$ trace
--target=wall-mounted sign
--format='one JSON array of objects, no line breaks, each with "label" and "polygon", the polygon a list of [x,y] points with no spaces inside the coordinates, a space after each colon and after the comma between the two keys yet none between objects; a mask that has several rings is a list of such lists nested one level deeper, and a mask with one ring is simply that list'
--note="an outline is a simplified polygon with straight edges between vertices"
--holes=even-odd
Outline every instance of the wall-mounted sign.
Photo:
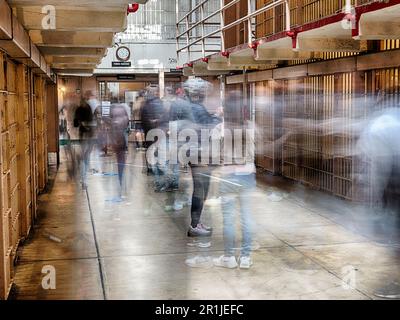
[{"label": "wall-mounted sign", "polygon": [[183,73],[183,70],[181,69],[170,69],[170,73],[181,74]]},{"label": "wall-mounted sign", "polygon": [[122,75],[117,75],[117,79],[120,80],[135,80],[136,76],[132,74],[133,75],[129,74],[120,74]]},{"label": "wall-mounted sign", "polygon": [[112,67],[131,67],[131,62],[129,61],[116,61],[112,62]]}]

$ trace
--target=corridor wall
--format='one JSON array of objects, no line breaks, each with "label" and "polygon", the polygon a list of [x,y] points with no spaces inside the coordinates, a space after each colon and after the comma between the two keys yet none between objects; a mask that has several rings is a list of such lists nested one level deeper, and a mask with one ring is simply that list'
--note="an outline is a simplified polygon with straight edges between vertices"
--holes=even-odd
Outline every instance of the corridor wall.
[{"label": "corridor wall", "polygon": [[[359,168],[368,166],[358,156],[356,148],[360,129],[359,125],[376,111],[386,108],[400,106],[400,52],[397,48],[397,41],[391,41],[392,49],[367,55],[345,58],[338,60],[313,63],[296,66],[299,70],[304,70],[303,75],[291,77],[291,67],[270,70],[252,73],[241,77],[237,75],[227,78],[228,88],[240,87],[246,78],[255,88],[255,118],[257,129],[256,163],[259,168],[274,174],[280,174],[285,177],[302,183],[316,189],[325,191],[345,199],[360,201],[369,201],[374,190],[359,183]],[[335,72],[339,64],[348,66],[348,72]]]},{"label": "corridor wall", "polygon": [[0,99],[1,121],[1,136],[0,145],[1,149],[0,164],[1,179],[0,188],[1,197],[0,202],[1,213],[0,224],[0,299],[7,299],[13,282],[14,270],[14,263],[17,258],[18,248],[21,242],[28,236],[37,213],[37,197],[39,193],[45,190],[47,179],[47,142],[46,95],[46,78],[34,69],[13,60],[6,53],[0,52]]}]

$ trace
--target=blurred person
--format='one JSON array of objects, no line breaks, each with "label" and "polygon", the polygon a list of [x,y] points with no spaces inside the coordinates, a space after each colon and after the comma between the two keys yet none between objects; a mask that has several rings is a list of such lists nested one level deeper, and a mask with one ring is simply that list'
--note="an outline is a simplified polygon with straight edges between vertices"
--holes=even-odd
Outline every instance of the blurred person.
[{"label": "blurred person", "polygon": [[108,156],[109,134],[110,126],[110,122],[108,117],[101,117],[99,121],[98,140],[98,145],[100,150],[103,151],[103,156]]},{"label": "blurred person", "polygon": [[128,123],[126,128],[125,129],[124,137],[125,139],[125,151],[128,151],[129,141],[130,128],[130,124],[132,117],[132,110],[130,106],[126,103],[125,102],[120,104],[122,105],[122,106],[125,110],[128,117]]},{"label": "blurred person", "polygon": [[144,141],[145,139],[143,133],[143,128],[141,115],[143,106],[145,102],[144,91],[140,91],[138,96],[137,96],[133,106],[133,116],[135,135],[135,145],[137,150],[138,150],[144,147]]},{"label": "blurred person", "polygon": [[[164,100],[165,106],[165,111],[168,118],[166,119],[166,123],[168,120],[167,143],[169,147],[170,132],[171,128],[175,127],[178,132],[185,128],[184,124],[193,123],[193,119],[189,105],[187,100],[183,100],[181,96],[175,95],[174,91],[172,87],[167,87],[167,94]],[[168,183],[168,190],[175,191],[179,189],[179,162],[171,163],[168,160],[168,175],[167,179]]]},{"label": "blurred person", "polygon": [[[168,123],[168,113],[162,100],[160,99],[158,86],[153,85],[148,87],[147,86],[146,96],[146,100],[143,106],[141,114],[142,124],[145,137],[146,149],[149,150],[153,144],[156,144],[164,146],[166,141],[160,141],[160,139],[165,139],[165,135],[167,131]],[[166,163],[160,160],[150,166],[146,156],[147,173],[151,173],[154,174],[155,192],[161,192],[166,191],[166,188],[163,177],[164,176]],[[161,136],[157,135],[153,141],[149,141],[149,132],[156,129],[161,130],[164,134]],[[158,157],[158,153],[165,153],[162,155],[166,156],[166,150],[162,149],[156,148],[156,152],[159,160],[165,158],[160,155]]]},{"label": "blurred person", "polygon": [[[141,112],[141,116],[142,124],[145,136],[146,136],[150,130],[158,128],[160,126],[160,122],[164,112],[163,104],[160,98],[158,86],[152,86],[147,87],[146,92],[146,96]],[[147,147],[155,142],[146,142]]]},{"label": "blurred person", "polygon": [[96,136],[97,122],[92,108],[89,104],[87,100],[82,99],[80,104],[78,108],[76,109],[74,117],[74,127],[79,128],[79,141],[81,148],[80,164],[81,166],[81,184],[83,189],[87,189],[87,173],[89,169],[90,155],[93,149],[95,142]]},{"label": "blurred person", "polygon": [[[379,232],[383,232],[385,237],[390,244],[399,244],[400,210],[400,145],[398,141],[400,134],[400,105],[397,107],[390,107],[374,113],[367,122],[362,131],[356,146],[356,150],[359,161],[364,161],[365,165],[359,178],[362,185],[368,189],[370,198],[369,203],[373,212],[375,229],[377,221],[379,224]],[[400,299],[400,285],[398,281],[392,281],[375,290],[374,294],[379,298],[394,299]]]},{"label": "blurred person", "polygon": [[185,96],[185,92],[182,86],[178,86],[180,87],[177,87],[175,92],[176,98],[182,98],[182,100]]},{"label": "blurred person", "polygon": [[76,174],[76,161],[75,150],[74,150],[71,138],[68,117],[69,114],[68,109],[64,104],[59,112],[60,123],[59,128],[60,138],[60,142],[64,149],[67,166],[67,171],[68,175],[71,180],[75,178]]},{"label": "blurred person", "polygon": [[95,114],[99,112],[100,103],[99,102],[92,90],[89,90],[85,92],[84,98],[86,102],[87,102],[91,109],[93,114]]},{"label": "blurred person", "polygon": [[[371,118],[364,127],[356,146],[356,152],[362,162],[364,160],[369,169],[371,193],[371,202],[372,206],[378,209],[389,208],[394,207],[388,198],[388,187],[394,189],[399,188],[400,160],[400,145],[397,138],[400,134],[400,106],[397,108],[388,108],[374,113]],[[367,172],[362,172],[360,179],[369,184],[365,180],[369,178]],[[398,211],[399,201],[395,205]]]},{"label": "blurred person", "polygon": [[[169,152],[171,152],[172,145],[170,141],[171,137],[170,129],[175,128],[176,132],[180,132],[186,128],[192,128],[194,120],[188,100],[183,99],[183,95],[174,95],[170,93],[168,104],[169,108],[169,130],[167,135]],[[167,175],[166,173],[167,191],[167,199],[165,208],[168,212],[172,210],[177,211],[182,210],[184,206],[188,205],[191,206],[191,194],[188,198],[185,191],[180,193],[180,165],[179,161],[173,163],[168,160]],[[183,143],[177,143],[176,147],[179,148]]]},{"label": "blurred person", "polygon": [[[141,109],[140,116],[142,122],[142,126],[144,135],[144,148],[149,149],[151,145],[157,141],[147,141],[148,134],[151,130],[156,129],[159,125],[161,117],[163,113],[163,105],[159,94],[159,90],[158,86],[152,86],[146,87],[145,98]],[[154,173],[148,163],[146,157],[146,166],[148,175]]]},{"label": "blurred person", "polygon": [[[236,257],[236,247],[235,243],[236,237],[236,216],[239,212],[240,218],[241,242],[239,262],[239,268],[249,269],[252,264],[251,253],[253,234],[252,201],[252,195],[256,186],[256,181],[254,128],[254,123],[246,118],[242,119],[244,113],[241,110],[243,98],[240,92],[230,92],[226,100],[224,112],[230,115],[230,119],[236,115],[235,122],[224,122],[225,131],[224,136],[224,153],[223,164],[221,170],[221,178],[219,181],[219,190],[221,198],[221,204],[223,219],[224,255],[213,259],[214,265],[219,267],[232,268],[236,268],[238,264]],[[228,131],[233,132],[240,132],[240,135],[226,134]],[[236,144],[241,147],[236,150]],[[243,141],[234,141],[238,139]]]},{"label": "blurred person", "polygon": [[188,163],[191,169],[193,184],[193,191],[191,205],[191,221],[187,235],[190,237],[203,237],[211,236],[212,232],[212,228],[207,226],[201,222],[201,217],[205,202],[208,195],[211,174],[210,159],[203,159],[201,155],[202,148],[206,147],[205,142],[201,138],[201,130],[207,129],[208,130],[215,128],[222,120],[216,116],[209,113],[205,107],[204,102],[207,92],[212,87],[210,83],[199,78],[188,79],[184,84],[186,103],[181,104],[181,112],[189,114],[192,127],[197,133],[198,141],[193,142],[197,144],[195,147],[198,154],[198,161]]},{"label": "blurred person", "polygon": [[116,156],[118,170],[119,186],[120,186],[119,193],[119,199],[122,195],[123,177],[126,160],[126,141],[125,137],[126,129],[129,124],[129,117],[127,113],[126,109],[123,104],[114,102],[111,107],[110,118],[111,127],[110,138],[113,150],[115,152]]}]

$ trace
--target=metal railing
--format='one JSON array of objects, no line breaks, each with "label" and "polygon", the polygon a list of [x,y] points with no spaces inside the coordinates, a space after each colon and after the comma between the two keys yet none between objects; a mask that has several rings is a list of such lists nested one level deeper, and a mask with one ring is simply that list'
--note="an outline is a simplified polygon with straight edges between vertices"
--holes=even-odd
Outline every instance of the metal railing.
[{"label": "metal railing", "polygon": [[[278,6],[283,5],[285,12],[285,31],[290,31],[290,9],[288,0],[277,0],[258,9],[253,9],[254,0],[247,0],[247,7],[248,5],[247,15],[239,18],[231,23],[225,24],[225,11],[244,0],[233,0],[225,5],[225,0],[220,0],[220,5],[219,9],[207,15],[205,13],[205,7],[209,0],[205,0],[201,1],[185,14],[181,17],[179,17],[180,12],[179,7],[179,0],[176,0],[176,14],[177,18],[176,29],[176,43],[178,60],[182,52],[186,52],[188,62],[191,61],[191,53],[197,52],[201,52],[203,59],[209,53],[222,52],[226,51],[225,44],[225,31],[239,25],[247,22],[248,42],[250,46],[254,40],[253,27],[254,26],[253,19],[259,15]],[[217,27],[215,30],[207,33],[205,30],[208,23]],[[191,22],[193,13],[200,13],[200,19],[195,22]],[[213,42],[211,46],[207,46],[207,39],[220,39],[220,42]],[[219,16],[219,23],[208,22],[213,18]],[[194,31],[201,35],[192,36]],[[214,48],[217,44],[218,50]],[[182,42],[186,43],[182,46]],[[197,48],[201,45],[201,49]]]},{"label": "metal railing", "polygon": [[[232,0],[228,3],[224,0],[217,0],[198,0],[194,6],[182,6],[184,0],[176,0],[176,42],[178,61],[184,52],[187,56],[187,61],[189,62],[216,52],[225,52],[230,39],[225,36],[226,31],[238,25],[244,25],[240,32],[244,31],[245,39],[247,34],[247,40],[251,48],[256,40],[262,36],[274,34],[283,31],[289,31],[294,27],[308,22],[317,20],[323,17],[342,12],[349,15],[350,20],[354,14],[354,7],[371,3],[378,0],[340,0],[333,5],[331,0],[311,0],[305,1],[300,9],[304,15],[299,19],[294,0],[275,0],[261,7],[255,5],[256,0]],[[233,22],[227,23],[226,15],[226,11],[236,5],[243,4],[247,4],[247,13],[244,13]],[[266,13],[269,10],[274,10],[271,16],[273,20],[271,30],[262,32],[259,28],[260,24],[258,20],[259,16]],[[211,12],[206,12],[206,8],[209,3],[211,3],[215,6]],[[246,40],[234,41],[234,45],[238,45],[243,44]],[[282,6],[282,10],[274,11],[280,6]],[[192,0],[186,0],[190,3],[195,2]],[[212,30],[206,30],[210,28],[212,26]]]},{"label": "metal railing", "polygon": [[175,11],[175,0],[152,0],[154,1],[149,1],[139,9],[136,13],[128,15],[127,20],[127,27],[125,31],[117,34],[115,39],[124,42],[129,42],[164,41],[174,41],[176,37],[175,26],[176,22]]}]

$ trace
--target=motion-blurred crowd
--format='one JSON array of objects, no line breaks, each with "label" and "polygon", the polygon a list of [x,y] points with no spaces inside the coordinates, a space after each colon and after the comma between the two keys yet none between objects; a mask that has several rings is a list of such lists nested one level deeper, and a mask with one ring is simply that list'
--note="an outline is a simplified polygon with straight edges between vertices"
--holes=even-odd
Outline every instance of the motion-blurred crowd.
[{"label": "motion-blurred crowd", "polygon": [[[153,85],[149,86],[137,96],[136,101],[130,106],[113,97],[107,107],[101,105],[92,92],[87,92],[74,113],[73,125],[79,133],[80,154],[78,164],[69,169],[74,174],[76,166],[80,168],[80,181],[83,188],[87,188],[87,174],[89,170],[91,152],[96,145],[106,156],[112,149],[117,164],[120,189],[118,196],[122,197],[124,176],[128,152],[128,141],[134,142],[133,150],[144,153],[143,172],[153,178],[155,193],[167,193],[166,211],[180,211],[186,206],[190,206],[191,222],[187,232],[188,237],[210,237],[214,229],[203,223],[202,214],[205,202],[208,198],[211,180],[217,183],[223,217],[223,229],[225,254],[213,261],[216,266],[231,268],[237,267],[248,268],[253,264],[250,256],[253,245],[253,224],[251,204],[251,194],[256,187],[255,149],[257,133],[254,121],[245,111],[242,92],[232,91],[226,95],[223,108],[217,105],[213,114],[205,107],[205,102],[212,87],[210,83],[198,78],[193,78],[175,87],[168,87],[164,98],[160,98],[159,86]],[[400,150],[398,140],[400,133],[400,117],[399,108],[390,108],[379,112],[358,124],[359,138],[354,148],[354,153],[346,155],[357,157],[368,163],[369,173],[361,175],[372,181],[375,204],[382,207],[385,192],[394,175],[398,181]],[[273,142],[275,147],[285,141],[292,133],[300,133],[306,129],[301,119],[286,119],[287,124],[292,121],[290,134],[284,133]],[[185,172],[190,172],[193,188],[190,197],[183,198],[178,191],[182,189],[181,178]],[[235,258],[236,250],[236,212],[240,217],[241,246],[239,259]],[[67,159],[74,157],[71,146],[67,144],[65,148],[67,152]],[[272,145],[258,145],[257,151],[261,154]],[[315,131],[327,123],[314,123]],[[330,125],[335,124],[335,119],[330,119]]]},{"label": "motion-blurred crowd", "polygon": [[[144,173],[153,177],[155,193],[167,193],[167,203],[165,210],[181,211],[186,205],[190,207],[191,222],[186,233],[188,237],[210,237],[214,229],[203,223],[202,214],[205,202],[208,198],[211,180],[215,179],[221,201],[224,223],[224,232],[225,254],[214,260],[214,265],[231,268],[248,268],[253,264],[250,256],[252,244],[252,224],[249,193],[255,188],[254,142],[253,126],[250,121],[236,123],[224,122],[222,110],[219,105],[212,114],[205,106],[205,101],[212,88],[210,83],[200,78],[190,79],[174,88],[168,87],[165,97],[161,98],[158,85],[151,85],[138,95],[134,104],[130,106],[113,98],[105,113],[104,108],[91,92],[87,92],[74,113],[73,125],[79,133],[80,150],[76,167],[80,167],[80,182],[83,189],[87,189],[87,175],[90,169],[90,156],[95,146],[105,154],[111,152],[116,156],[121,198],[123,181],[130,178],[124,175],[128,150],[128,135],[132,138],[136,151],[146,151],[143,163]],[[240,113],[238,107],[242,98],[240,92],[236,92],[226,99],[225,112]],[[192,194],[185,198],[179,192],[182,173],[190,172],[192,184]],[[239,260],[235,256],[236,211],[240,212],[240,229],[242,233]],[[73,158],[72,149],[69,143],[65,149],[71,151],[69,157]],[[216,169],[220,170],[218,176],[213,174]],[[70,172],[75,172],[75,166]]]}]

